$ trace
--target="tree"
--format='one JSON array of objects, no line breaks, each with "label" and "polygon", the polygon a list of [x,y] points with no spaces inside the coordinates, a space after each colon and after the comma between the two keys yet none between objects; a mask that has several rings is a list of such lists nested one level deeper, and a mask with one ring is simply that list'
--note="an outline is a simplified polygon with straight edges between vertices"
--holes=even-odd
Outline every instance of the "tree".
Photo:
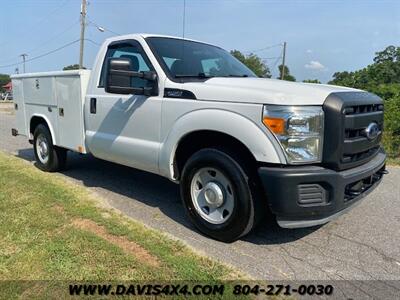
[{"label": "tree", "polygon": [[383,51],[377,52],[374,59],[374,63],[360,70],[350,72],[346,71],[342,72],[337,72],[333,74],[333,80],[328,83],[333,84],[369,90],[381,84],[387,84],[400,83],[400,47],[388,46]]},{"label": "tree", "polygon": [[248,55],[243,55],[240,51],[236,50],[232,50],[231,53],[232,55],[244,64],[250,69],[259,77],[267,78],[271,78],[270,70],[269,69],[267,65],[263,62],[261,58],[256,55],[252,53]]},{"label": "tree", "polygon": [[5,91],[3,87],[5,85],[10,82],[10,76],[7,74],[0,74],[0,92],[4,92]]},{"label": "tree", "polygon": [[[292,74],[291,76],[290,71],[289,69],[285,64],[284,69],[284,75],[283,80],[290,81],[296,81],[296,79]],[[279,65],[278,67],[279,71],[279,77],[276,78],[281,79],[282,75],[283,67],[283,65]]]},{"label": "tree", "polygon": [[321,84],[321,82],[317,79],[307,79],[302,81],[305,83],[314,83]]},{"label": "tree", "polygon": [[376,57],[375,55],[374,62],[376,63],[380,63],[389,61],[390,62],[400,61],[400,47],[396,47],[392,45],[390,46],[389,46],[382,51],[378,52],[376,52]]},{"label": "tree", "polygon": [[331,84],[344,86],[348,86],[350,87],[355,85],[354,78],[354,72],[342,71],[344,72],[335,72],[333,75],[333,80],[328,83]]},{"label": "tree", "polygon": [[[79,64],[72,64],[74,65],[69,65],[63,68],[63,71],[72,70],[76,70],[80,69]],[[86,69],[84,66],[83,69]]]}]

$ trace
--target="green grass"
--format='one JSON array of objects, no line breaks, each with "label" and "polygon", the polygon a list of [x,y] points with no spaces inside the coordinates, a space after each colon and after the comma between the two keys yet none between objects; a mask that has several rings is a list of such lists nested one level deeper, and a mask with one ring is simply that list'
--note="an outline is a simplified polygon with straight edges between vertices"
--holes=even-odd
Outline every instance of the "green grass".
[{"label": "green grass", "polygon": [[[29,163],[0,152],[0,280],[97,281],[152,281],[190,280],[206,282],[218,282],[222,280],[236,280],[244,277],[226,266],[196,254],[180,242],[169,239],[166,235],[146,227],[101,204],[89,191],[82,187],[68,182],[61,176],[41,172]],[[48,290],[38,288],[37,293],[44,295]],[[11,289],[17,293],[23,293],[22,289]]]}]

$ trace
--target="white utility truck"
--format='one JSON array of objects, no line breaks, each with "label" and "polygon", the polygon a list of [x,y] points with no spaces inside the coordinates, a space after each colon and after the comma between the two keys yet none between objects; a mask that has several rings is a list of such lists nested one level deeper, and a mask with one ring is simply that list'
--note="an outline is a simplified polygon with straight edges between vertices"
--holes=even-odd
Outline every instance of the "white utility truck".
[{"label": "white utility truck", "polygon": [[16,113],[16,125],[11,134],[27,136],[33,144],[38,167],[46,171],[57,171],[65,167],[68,150],[91,155],[98,158],[158,174],[180,184],[183,203],[190,219],[200,231],[216,239],[228,242],[233,241],[248,233],[267,211],[272,213],[281,227],[290,228],[313,226],[325,223],[345,212],[376,187],[385,172],[385,154],[380,145],[383,125],[383,101],[375,95],[355,89],[319,84],[296,83],[255,77],[253,72],[223,49],[209,44],[185,39],[156,35],[137,34],[116,37],[106,40],[99,51],[92,71],[82,70],[14,75],[12,79]]}]

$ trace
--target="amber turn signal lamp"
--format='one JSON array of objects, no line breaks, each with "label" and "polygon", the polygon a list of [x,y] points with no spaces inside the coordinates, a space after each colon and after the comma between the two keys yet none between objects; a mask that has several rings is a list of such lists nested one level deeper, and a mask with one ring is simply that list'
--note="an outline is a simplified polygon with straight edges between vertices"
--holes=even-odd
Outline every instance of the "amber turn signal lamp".
[{"label": "amber turn signal lamp", "polygon": [[285,120],[280,118],[278,118],[264,117],[263,120],[264,125],[266,125],[273,133],[278,134],[283,134],[284,132],[285,124]]}]

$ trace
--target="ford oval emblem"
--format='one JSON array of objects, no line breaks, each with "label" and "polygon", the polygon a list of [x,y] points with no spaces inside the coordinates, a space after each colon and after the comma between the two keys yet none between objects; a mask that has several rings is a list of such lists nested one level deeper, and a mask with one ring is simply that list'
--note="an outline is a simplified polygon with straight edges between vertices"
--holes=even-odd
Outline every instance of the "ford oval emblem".
[{"label": "ford oval emblem", "polygon": [[368,140],[372,140],[376,138],[380,132],[379,127],[377,123],[373,122],[374,123],[370,123],[365,130],[365,136],[366,136]]}]

